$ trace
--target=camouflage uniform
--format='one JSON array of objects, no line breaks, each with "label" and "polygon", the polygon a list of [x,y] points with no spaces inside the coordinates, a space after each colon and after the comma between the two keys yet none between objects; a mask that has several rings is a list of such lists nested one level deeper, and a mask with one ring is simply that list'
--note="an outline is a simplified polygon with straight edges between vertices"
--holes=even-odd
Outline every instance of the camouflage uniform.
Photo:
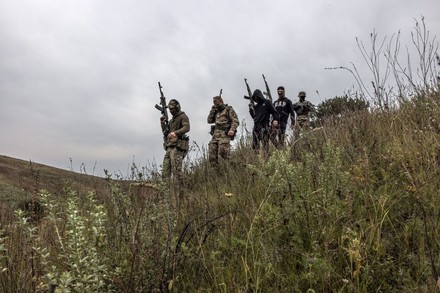
[{"label": "camouflage uniform", "polygon": [[293,104],[293,107],[296,113],[296,126],[300,128],[301,129],[306,129],[310,128],[309,113],[315,111],[314,106],[311,102],[305,100],[306,95],[305,92],[300,92],[298,96],[299,98],[300,96],[300,101],[297,102]]},{"label": "camouflage uniform", "polygon": [[174,100],[170,100],[168,107],[173,116],[169,123],[169,133],[174,133],[178,136],[174,138],[165,132],[166,130],[166,123],[161,118],[161,126],[165,136],[164,147],[166,151],[163,161],[162,170],[162,177],[169,179],[173,173],[175,179],[181,182],[182,163],[184,158],[188,152],[189,148],[189,137],[185,135],[190,129],[190,125],[188,116],[180,110],[180,104]]},{"label": "camouflage uniform", "polygon": [[214,99],[219,98],[221,103],[218,107],[213,106],[208,116],[207,121],[210,125],[211,124],[215,123],[213,131],[211,131],[212,137],[211,141],[209,143],[209,160],[212,165],[218,166],[219,155],[224,159],[228,159],[230,155],[230,141],[234,138],[230,136],[229,137],[228,132],[232,130],[235,133],[239,125],[238,117],[232,106],[227,105],[223,104],[223,100],[219,97],[214,97]]}]

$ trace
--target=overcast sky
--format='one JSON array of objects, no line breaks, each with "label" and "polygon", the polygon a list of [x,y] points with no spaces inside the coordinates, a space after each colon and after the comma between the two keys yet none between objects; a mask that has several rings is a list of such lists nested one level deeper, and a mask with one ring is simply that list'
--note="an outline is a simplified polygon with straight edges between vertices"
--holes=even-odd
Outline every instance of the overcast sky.
[{"label": "overcast sky", "polygon": [[440,35],[440,0],[336,0],[330,1],[264,0],[189,0],[181,1],[150,0],[0,0],[0,154],[79,172],[83,165],[88,174],[102,175],[104,168],[111,173],[126,175],[132,162],[140,167],[161,164],[164,153],[159,122],[160,112],[153,107],[159,101],[158,80],[162,85],[166,99],[177,98],[191,121],[190,139],[203,148],[210,140],[209,125],[205,122],[214,97],[222,88],[224,100],[236,109],[240,120],[251,128],[252,124],[243,95],[247,94],[243,78],[247,78],[252,89],[265,87],[261,74],[265,74],[273,95],[280,84],[286,87],[286,96],[296,101],[298,92],[304,89],[309,100],[316,104],[352,89],[355,83],[353,77],[343,70],[325,70],[326,67],[349,66],[353,61],[361,70],[365,65],[356,44],[356,36],[368,45],[371,32],[376,31],[380,38],[389,37],[400,30],[402,43],[410,45],[410,33],[423,15],[427,27],[432,35]]}]

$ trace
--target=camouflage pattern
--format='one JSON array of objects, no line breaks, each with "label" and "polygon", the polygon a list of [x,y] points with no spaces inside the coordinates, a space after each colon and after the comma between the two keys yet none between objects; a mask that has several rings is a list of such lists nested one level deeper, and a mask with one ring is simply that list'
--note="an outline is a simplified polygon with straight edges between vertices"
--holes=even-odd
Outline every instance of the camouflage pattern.
[{"label": "camouflage pattern", "polygon": [[294,136],[297,137],[301,131],[301,130],[305,130],[310,129],[310,126],[309,113],[315,111],[315,109],[314,105],[310,102],[305,100],[306,94],[306,93],[302,91],[297,95],[300,99],[299,101],[293,104],[293,109],[295,110],[296,116],[296,123],[294,127]]},{"label": "camouflage pattern", "polygon": [[297,115],[298,116],[302,116],[304,115],[308,117],[309,112],[313,112],[314,110],[314,106],[311,102],[307,101],[303,100],[305,101],[299,101],[293,104],[293,107]]},{"label": "camouflage pattern", "polygon": [[300,128],[304,129],[308,129],[310,127],[309,116],[307,115],[298,115],[296,119],[296,123]]},{"label": "camouflage pattern", "polygon": [[181,182],[182,178],[182,166],[183,160],[186,155],[187,152],[181,150],[175,147],[169,147],[166,151],[163,161],[162,170],[162,175],[164,179],[170,179],[172,174],[174,175],[174,179],[178,181],[179,182]]},{"label": "camouflage pattern", "polygon": [[[189,118],[188,117],[184,112],[180,111],[170,120],[169,125],[170,133],[173,132],[177,135],[177,137],[173,139],[169,137],[167,137],[165,144],[165,150],[169,147],[175,147],[182,142],[179,141],[183,140],[181,139],[188,140],[185,134],[190,130]],[[188,149],[185,150],[188,151]]]},{"label": "camouflage pattern", "polygon": [[230,143],[233,137],[228,136],[228,132],[231,130],[235,133],[239,125],[239,120],[237,115],[235,111],[232,106],[222,104],[219,108],[213,107],[208,115],[207,122],[210,124],[215,123],[215,127],[213,132],[211,141],[209,143],[209,160],[211,164],[216,165],[218,164],[219,156],[224,159],[228,159],[230,155]]},{"label": "camouflage pattern", "polygon": [[[170,178],[173,174],[175,178],[180,181],[181,179],[182,162],[188,152],[189,148],[189,139],[186,134],[190,129],[190,125],[188,116],[184,112],[180,111],[180,105],[178,105],[178,111],[169,122],[169,127],[170,133],[174,132],[178,137],[173,138],[168,135],[164,143],[164,147],[166,151],[163,161],[162,170],[162,174],[163,178]],[[164,123],[161,119],[162,129]],[[169,106],[170,110],[174,107]]]}]

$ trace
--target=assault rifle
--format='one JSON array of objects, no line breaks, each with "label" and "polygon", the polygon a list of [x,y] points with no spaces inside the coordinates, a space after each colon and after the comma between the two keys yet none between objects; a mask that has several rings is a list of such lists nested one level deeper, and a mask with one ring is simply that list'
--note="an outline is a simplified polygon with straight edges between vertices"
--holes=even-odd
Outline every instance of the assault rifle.
[{"label": "assault rifle", "polygon": [[160,107],[157,103],[155,106],[155,108],[159,110],[164,118],[164,123],[161,123],[162,127],[162,130],[164,137],[165,140],[170,131],[169,121],[167,109],[166,99],[162,91],[162,87],[159,81],[158,83],[160,94]]},{"label": "assault rifle", "polygon": [[248,83],[247,84],[247,80],[245,77],[244,79],[246,86],[248,94],[248,96],[245,95],[244,97],[245,99],[249,99],[250,100],[249,104],[253,109],[254,103],[252,99],[252,92]]},{"label": "assault rifle", "polygon": [[265,77],[263,73],[262,75],[266,88],[266,92],[263,93],[268,97],[268,98],[272,103],[273,99],[272,101],[272,96],[270,90],[270,89],[267,82]]}]

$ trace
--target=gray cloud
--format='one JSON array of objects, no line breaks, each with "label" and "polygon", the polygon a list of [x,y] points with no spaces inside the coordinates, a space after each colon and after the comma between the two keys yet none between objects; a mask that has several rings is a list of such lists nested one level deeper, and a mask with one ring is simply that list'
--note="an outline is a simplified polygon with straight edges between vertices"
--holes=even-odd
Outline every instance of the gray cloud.
[{"label": "gray cloud", "polygon": [[246,92],[243,79],[247,77],[252,88],[263,87],[261,74],[265,74],[274,94],[277,85],[285,85],[288,98],[296,99],[297,91],[306,90],[310,100],[316,104],[352,88],[355,82],[347,72],[323,69],[334,66],[349,66],[351,61],[356,63],[364,74],[363,63],[355,42],[357,36],[368,45],[370,33],[375,29],[383,38],[402,30],[402,43],[409,44],[411,31],[417,18],[424,16],[430,33],[436,36],[440,22],[436,14],[440,9],[438,0],[427,0],[402,5],[401,1],[319,1],[297,2],[285,0],[277,1],[203,1],[199,0],[179,1],[121,1],[17,0],[0,3],[0,130],[1,135],[0,154],[11,156],[69,169],[71,158],[77,171],[82,162],[91,169],[96,164],[97,173],[102,174],[102,169],[125,172],[132,160],[142,165],[148,162],[161,162],[163,154],[161,133],[158,121],[161,114],[153,107],[159,100],[157,82],[161,81],[166,98],[178,98],[191,120],[191,140],[203,147],[210,139],[206,119],[213,97],[221,88],[226,102],[234,106],[241,120],[248,125],[252,125],[243,96]]}]

